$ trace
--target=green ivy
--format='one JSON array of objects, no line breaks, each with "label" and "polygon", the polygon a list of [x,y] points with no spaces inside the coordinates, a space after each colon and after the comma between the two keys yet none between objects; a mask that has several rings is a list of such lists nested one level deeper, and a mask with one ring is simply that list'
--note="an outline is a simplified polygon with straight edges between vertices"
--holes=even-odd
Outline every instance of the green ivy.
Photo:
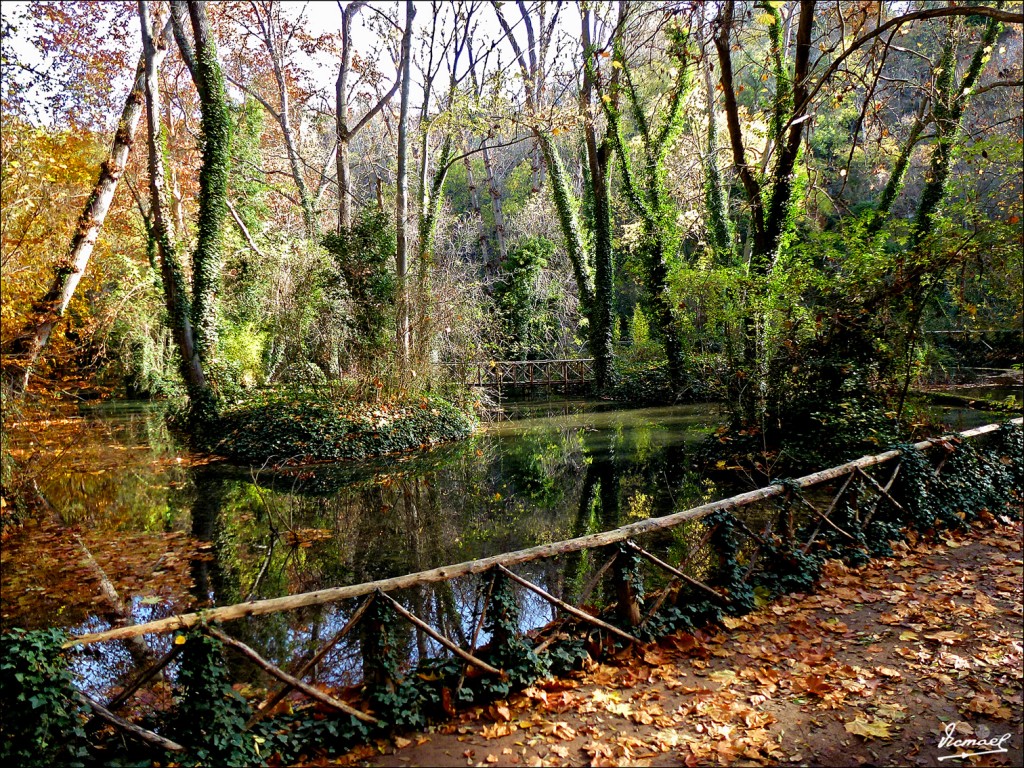
[{"label": "green ivy", "polygon": [[324,235],[323,245],[333,258],[337,276],[346,289],[352,305],[352,352],[360,361],[367,361],[384,353],[392,340],[394,329],[394,308],[397,292],[397,282],[394,273],[387,268],[396,249],[396,234],[393,222],[384,213],[371,209],[365,209],[359,213],[350,229]]},{"label": "green ivy", "polygon": [[739,526],[734,515],[724,509],[706,517],[708,526],[713,526],[714,531],[709,540],[710,547],[718,559],[718,566],[710,585],[721,589],[730,599],[730,603],[725,607],[724,612],[733,616],[739,616],[750,612],[755,606],[754,592],[749,584],[744,581],[746,566],[739,562],[740,546]]},{"label": "green ivy", "polygon": [[529,685],[536,679],[545,675],[548,670],[548,663],[536,654],[531,646],[519,633],[519,608],[511,581],[502,573],[495,573],[485,621],[484,628],[492,637],[488,657],[491,664],[506,671],[506,679],[500,680],[490,678],[482,682],[481,689],[493,697],[502,698],[512,691]]},{"label": "green ivy", "polygon": [[331,460],[357,459],[416,449],[429,445],[463,439],[474,431],[477,423],[474,416],[437,397],[431,397],[405,403],[362,403],[336,400],[312,390],[293,390],[262,394],[246,400],[222,412],[216,432],[219,438],[207,445],[209,450],[236,460],[261,463],[271,457],[279,461],[301,459]]},{"label": "green ivy", "polygon": [[60,652],[67,635],[56,629],[27,631],[19,628],[3,634],[0,644],[0,696],[3,712],[0,722],[0,763],[9,766],[50,768],[55,765],[84,766],[88,757],[87,740],[83,725],[86,713],[78,700],[66,659]]},{"label": "green ivy", "polygon": [[245,725],[252,712],[245,700],[232,688],[225,664],[222,643],[200,631],[174,637],[176,643],[184,642],[180,666],[175,683],[175,706],[170,726],[177,740],[188,748],[192,765],[245,766],[262,765],[265,761],[258,748],[259,744],[254,735],[245,732]]}]

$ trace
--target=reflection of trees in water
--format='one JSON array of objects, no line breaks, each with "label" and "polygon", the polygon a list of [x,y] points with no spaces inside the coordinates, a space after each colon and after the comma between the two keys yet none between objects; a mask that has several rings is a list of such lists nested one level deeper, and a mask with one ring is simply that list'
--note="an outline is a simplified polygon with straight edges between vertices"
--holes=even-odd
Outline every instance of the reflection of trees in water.
[{"label": "reflection of trees in water", "polygon": [[[212,471],[196,479],[197,495],[193,516],[193,534],[214,543],[215,562],[195,564],[195,583],[201,599],[212,594],[219,605],[386,578],[621,526],[628,513],[661,514],[677,510],[694,485],[684,447],[652,440],[656,426],[641,428],[596,430],[581,426],[564,429],[543,428],[476,441],[471,450],[451,451],[424,469],[417,459],[359,473],[357,466],[296,471],[289,477],[267,473],[249,480],[217,478]],[[458,643],[466,644],[472,635],[479,612],[478,579],[463,579],[393,593],[403,606]],[[312,649],[336,631],[352,608],[327,606],[263,619],[252,641],[272,658]],[[611,552],[576,552],[561,558],[523,565],[522,574],[570,602],[577,598],[585,581],[606,561]],[[404,622],[398,640],[411,660],[438,653],[438,644]],[[551,606],[519,591],[524,623],[534,627],[553,617]],[[605,603],[617,597],[599,590],[594,598]],[[644,506],[634,503],[644,493]]]}]

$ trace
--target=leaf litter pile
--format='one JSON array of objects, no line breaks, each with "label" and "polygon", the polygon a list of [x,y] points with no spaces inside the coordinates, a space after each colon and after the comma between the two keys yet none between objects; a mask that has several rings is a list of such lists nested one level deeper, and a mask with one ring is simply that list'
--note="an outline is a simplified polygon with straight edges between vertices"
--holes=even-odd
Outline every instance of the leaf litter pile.
[{"label": "leaf litter pile", "polygon": [[[988,521],[967,532],[895,546],[896,555],[855,569],[830,561],[815,594],[787,596],[744,617],[692,633],[677,633],[588,667],[568,678],[543,681],[504,702],[464,712],[460,718],[422,734],[409,734],[356,750],[334,764],[386,766],[609,766],[810,764],[815,765],[1022,765],[1022,677],[1022,524]],[[959,753],[952,747],[940,748],[940,739],[950,734],[959,739],[990,739],[1010,734],[1002,743],[1009,752],[939,761],[939,757]]]}]

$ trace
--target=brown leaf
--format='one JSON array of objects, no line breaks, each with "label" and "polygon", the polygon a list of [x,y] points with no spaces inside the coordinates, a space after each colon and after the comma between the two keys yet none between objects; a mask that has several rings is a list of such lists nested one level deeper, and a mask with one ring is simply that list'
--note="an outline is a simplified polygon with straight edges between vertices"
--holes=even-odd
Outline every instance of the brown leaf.
[{"label": "brown leaf", "polygon": [[847,732],[866,738],[887,738],[891,736],[889,729],[892,724],[876,719],[870,722],[860,717],[856,717],[853,721],[845,723],[844,727]]}]

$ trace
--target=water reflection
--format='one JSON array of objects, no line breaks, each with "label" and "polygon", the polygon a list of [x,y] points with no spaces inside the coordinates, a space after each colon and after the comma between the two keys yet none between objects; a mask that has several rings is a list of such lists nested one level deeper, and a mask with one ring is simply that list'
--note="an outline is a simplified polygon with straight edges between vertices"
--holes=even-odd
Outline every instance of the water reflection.
[{"label": "water reflection", "polygon": [[[715,489],[693,471],[687,449],[710,427],[707,409],[687,408],[612,412],[554,418],[529,419],[492,428],[472,441],[421,456],[359,465],[343,465],[241,475],[240,471],[208,466],[194,474],[193,536],[213,543],[214,562],[193,569],[197,600],[224,604],[386,578],[613,528],[631,520],[661,515],[705,501]],[[564,572],[555,591],[563,593]],[[580,567],[569,558],[570,571]]]},{"label": "water reflection", "polygon": [[[615,411],[602,404],[565,402],[523,406],[513,421],[494,424],[470,441],[432,451],[373,462],[273,471],[190,462],[165,428],[162,413],[149,408],[119,409],[78,417],[72,446],[45,476],[45,490],[67,526],[75,526],[138,623],[205,606],[229,604],[385,578],[614,528],[632,520],[665,514],[708,499],[716,490],[692,471],[689,448],[718,423],[715,407],[701,406]],[[4,566],[4,623],[23,626],[61,625],[75,635],[108,627],[112,618],[96,603],[96,581],[71,572],[65,555],[44,565],[77,588],[53,586],[49,604],[22,588],[43,565],[27,535],[12,545],[25,553],[14,573]],[[231,632],[274,662],[283,664],[311,654],[346,623],[358,605],[321,606],[231,624]],[[402,605],[459,643],[469,642],[479,622],[483,576],[394,593]],[[602,553],[575,553],[565,557],[526,564],[516,570],[555,595],[574,601],[603,559]],[[360,643],[357,636],[339,645],[321,665],[321,674],[341,682],[359,670]],[[103,668],[113,677],[129,648],[112,648],[83,657],[83,673],[102,688]],[[554,617],[551,606],[530,592],[518,592],[523,628],[543,626]],[[410,662],[442,652],[439,644],[408,626],[403,637]],[[70,604],[61,616],[51,609],[53,598]],[[611,598],[598,592],[591,603]]]}]

